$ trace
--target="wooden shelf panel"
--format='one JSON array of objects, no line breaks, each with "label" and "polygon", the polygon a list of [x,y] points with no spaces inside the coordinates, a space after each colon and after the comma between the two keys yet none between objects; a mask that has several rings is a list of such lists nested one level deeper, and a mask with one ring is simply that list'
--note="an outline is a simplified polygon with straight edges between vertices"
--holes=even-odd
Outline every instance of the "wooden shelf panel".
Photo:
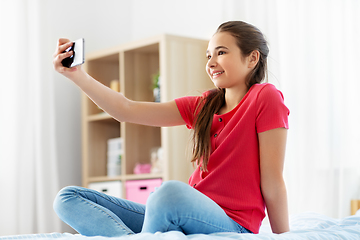
[{"label": "wooden shelf panel", "polygon": [[99,176],[97,177],[89,177],[88,179],[89,183],[94,182],[98,182],[115,181],[124,181],[124,180],[123,176],[116,176],[112,177],[104,176]]},{"label": "wooden shelf panel", "polygon": [[360,200],[356,199],[357,200],[351,200],[351,215],[355,215],[356,213],[360,208]]},{"label": "wooden shelf panel", "polygon": [[163,174],[159,173],[157,174],[153,174],[149,173],[151,174],[135,174],[116,176],[112,177],[104,176],[92,177],[88,178],[89,183],[92,182],[97,182],[114,181],[118,181],[137,180],[150,179],[159,178],[163,178]]},{"label": "wooden shelf panel", "polygon": [[103,112],[104,113],[94,114],[87,117],[87,121],[91,122],[100,121],[105,121],[110,123],[113,122],[119,123],[119,122],[107,113]]},{"label": "wooden shelf panel", "polygon": [[159,178],[163,178],[163,174],[159,173],[160,174],[136,174],[126,175],[125,178],[127,180],[135,180],[150,179]]}]

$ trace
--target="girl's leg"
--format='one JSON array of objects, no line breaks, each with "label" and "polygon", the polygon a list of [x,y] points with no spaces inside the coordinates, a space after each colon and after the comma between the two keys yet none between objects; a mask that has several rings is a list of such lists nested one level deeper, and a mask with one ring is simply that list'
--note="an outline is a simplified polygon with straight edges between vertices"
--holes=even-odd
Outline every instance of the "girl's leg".
[{"label": "girl's leg", "polygon": [[126,235],[132,234],[140,232],[144,221],[145,205],[136,203],[126,200],[117,198],[92,190],[80,187],[66,187],[59,192],[54,202],[54,210],[62,220],[83,235],[90,236],[109,236],[107,237]]},{"label": "girl's leg", "polygon": [[209,198],[195,189],[184,183],[176,181],[169,181],[163,183],[155,192],[151,194],[146,204],[146,210],[144,223],[142,232],[147,232],[154,233],[158,231],[163,232],[174,230],[181,231],[185,234],[193,234],[202,233],[207,234],[217,232],[249,232],[226,215],[222,208]]}]

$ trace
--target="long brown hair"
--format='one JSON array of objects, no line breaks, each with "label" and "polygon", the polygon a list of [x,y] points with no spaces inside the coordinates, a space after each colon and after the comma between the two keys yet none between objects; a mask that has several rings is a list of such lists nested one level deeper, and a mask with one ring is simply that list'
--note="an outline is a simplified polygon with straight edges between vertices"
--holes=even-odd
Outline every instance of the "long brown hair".
[{"label": "long brown hair", "polygon": [[[261,31],[252,25],[241,21],[229,21],[220,25],[215,33],[226,32],[232,35],[236,40],[236,42],[241,51],[243,57],[247,57],[255,50],[260,52],[259,60],[257,64],[247,77],[246,82],[248,89],[253,85],[257,83],[261,83],[264,79],[267,79],[267,58],[269,51],[265,38]],[[211,139],[210,132],[214,114],[218,112],[225,103],[225,89],[219,88],[210,91],[208,95],[200,102],[198,106],[199,110],[197,115],[193,133],[193,155],[191,161],[200,164],[202,158],[202,167],[204,171],[206,171],[211,151]]]}]

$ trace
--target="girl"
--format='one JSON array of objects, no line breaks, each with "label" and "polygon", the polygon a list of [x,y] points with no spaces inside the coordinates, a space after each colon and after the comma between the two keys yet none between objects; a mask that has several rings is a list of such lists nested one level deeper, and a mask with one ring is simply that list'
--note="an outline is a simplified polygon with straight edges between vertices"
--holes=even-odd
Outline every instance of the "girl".
[{"label": "girl", "polygon": [[66,39],[59,40],[53,63],[56,70],[73,81],[99,106],[119,121],[155,126],[168,126],[185,125],[193,130],[193,156],[192,161],[197,163],[197,167],[189,180],[189,185],[178,181],[169,181],[162,184],[148,199],[146,205],[139,204],[122,199],[118,199],[95,191],[79,187],[66,187],[59,192],[54,203],[54,209],[61,219],[83,235],[118,236],[143,232],[164,232],[173,230],[180,231],[186,234],[224,232],[257,233],[264,217],[266,206],[273,233],[280,233],[289,231],[286,190],[282,174],[283,170],[289,111],[284,104],[282,93],[269,83],[259,84],[266,78],[268,49],[266,40],[260,31],[252,25],[239,21],[232,21],[221,24],[208,44],[206,71],[216,87],[199,97],[184,97],[165,103],[149,103],[132,101],[106,87],[91,77],[80,67],[66,68],[61,65],[61,61],[73,53],[63,53],[72,43]]}]

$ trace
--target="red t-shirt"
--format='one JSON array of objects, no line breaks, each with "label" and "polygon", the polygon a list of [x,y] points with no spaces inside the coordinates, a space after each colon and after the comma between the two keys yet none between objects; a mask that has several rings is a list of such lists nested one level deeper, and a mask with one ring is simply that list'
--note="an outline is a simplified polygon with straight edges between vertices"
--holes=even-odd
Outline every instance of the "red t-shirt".
[{"label": "red t-shirt", "polygon": [[[259,150],[258,133],[277,128],[283,127],[288,128],[288,121],[289,109],[285,106],[282,93],[271,84],[267,83],[253,85],[237,106],[231,111],[222,115],[214,115],[211,131],[211,144],[212,148],[210,158],[207,167],[209,172],[204,172],[199,165],[189,179],[189,184],[213,200],[225,211],[228,216],[241,225],[254,233],[258,233],[262,221],[265,216],[265,204],[261,193],[260,184],[260,171]],[[186,123],[188,128],[193,128],[196,108],[199,102],[207,93],[200,97],[182,97],[175,100],[182,117]]]}]

